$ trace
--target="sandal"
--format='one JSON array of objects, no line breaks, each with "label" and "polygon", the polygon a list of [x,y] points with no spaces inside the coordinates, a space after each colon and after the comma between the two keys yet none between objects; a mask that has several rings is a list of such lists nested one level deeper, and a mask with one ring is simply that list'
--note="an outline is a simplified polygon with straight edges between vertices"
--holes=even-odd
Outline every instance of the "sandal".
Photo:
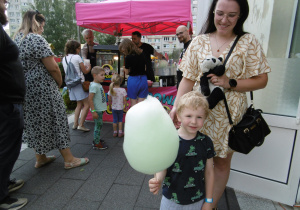
[{"label": "sandal", "polygon": [[67,169],[70,169],[85,165],[88,163],[89,163],[89,159],[87,158],[79,158],[79,159],[73,162],[65,162],[65,167],[63,168]]},{"label": "sandal", "polygon": [[44,162],[40,162],[36,161],[35,166],[35,168],[40,168],[52,162],[57,158],[53,155],[54,156],[47,156],[48,160]]}]

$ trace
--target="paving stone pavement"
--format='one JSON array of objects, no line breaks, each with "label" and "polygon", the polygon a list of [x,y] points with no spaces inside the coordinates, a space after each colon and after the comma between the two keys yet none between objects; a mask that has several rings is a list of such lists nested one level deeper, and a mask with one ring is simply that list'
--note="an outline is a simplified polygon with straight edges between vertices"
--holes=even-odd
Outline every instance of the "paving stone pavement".
[{"label": "paving stone pavement", "polygon": [[[152,176],[139,173],[132,168],[127,161],[122,148],[124,139],[116,137],[112,137],[112,124],[108,123],[104,123],[101,136],[106,142],[109,147],[107,150],[93,150],[92,147],[94,122],[86,122],[84,125],[92,131],[88,132],[84,132],[76,130],[72,130],[73,123],[69,124],[70,128],[71,142],[71,150],[74,156],[79,157],[88,157],[91,161],[87,165],[69,170],[64,170],[64,162],[58,150],[51,151],[46,155],[54,155],[58,158],[52,163],[39,169],[34,169],[35,157],[33,149],[28,148],[22,151],[14,167],[11,177],[25,180],[24,186],[19,190],[11,194],[12,197],[24,197],[28,198],[28,204],[22,209],[35,210],[47,209],[48,210],[95,210],[99,209],[108,210],[120,209],[125,210],[150,210],[159,209],[160,204],[161,194],[154,196],[149,192],[148,181]],[[240,210],[234,190],[227,188],[219,204],[219,210],[226,210],[231,209]]]}]

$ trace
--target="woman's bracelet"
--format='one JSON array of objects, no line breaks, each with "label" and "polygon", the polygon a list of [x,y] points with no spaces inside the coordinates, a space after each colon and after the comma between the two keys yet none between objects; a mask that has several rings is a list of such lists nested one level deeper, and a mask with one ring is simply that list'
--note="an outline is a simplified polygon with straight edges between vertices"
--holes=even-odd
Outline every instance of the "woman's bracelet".
[{"label": "woman's bracelet", "polygon": [[92,113],[97,111],[95,110],[91,110]]}]

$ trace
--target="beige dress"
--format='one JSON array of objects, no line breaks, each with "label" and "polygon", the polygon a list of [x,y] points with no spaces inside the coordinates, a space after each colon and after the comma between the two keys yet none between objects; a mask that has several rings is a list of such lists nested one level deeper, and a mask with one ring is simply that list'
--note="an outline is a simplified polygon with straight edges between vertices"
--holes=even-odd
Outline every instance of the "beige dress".
[{"label": "beige dress", "polygon": [[[261,46],[253,34],[244,34],[239,40],[226,64],[226,71],[225,73],[228,78],[240,79],[244,79],[261,74],[270,72],[271,70]],[[231,127],[229,123],[225,106],[223,101],[220,101],[215,108],[211,110],[207,118],[201,131],[212,139],[218,157],[226,158],[228,153],[234,152],[228,147],[228,133]],[[202,72],[200,66],[201,62],[206,58],[212,55],[211,45],[210,43],[209,34],[203,34],[194,38],[184,55],[179,68],[183,71],[183,76],[188,79],[196,82],[194,89],[199,90],[199,83]],[[240,121],[248,106],[247,101],[246,93],[243,93],[226,89],[224,90],[234,125]],[[233,40],[224,52],[220,56],[224,61],[234,41]]]}]

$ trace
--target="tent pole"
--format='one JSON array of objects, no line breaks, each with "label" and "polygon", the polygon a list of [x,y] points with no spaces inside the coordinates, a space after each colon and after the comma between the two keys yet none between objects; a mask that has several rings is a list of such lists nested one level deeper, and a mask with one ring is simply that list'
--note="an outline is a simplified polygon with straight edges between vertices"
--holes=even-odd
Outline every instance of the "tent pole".
[{"label": "tent pole", "polygon": [[[80,26],[77,26],[77,35],[78,37],[77,38],[79,43],[81,44],[81,39],[80,30]],[[80,52],[80,56],[82,56],[81,53],[81,49]]]}]

